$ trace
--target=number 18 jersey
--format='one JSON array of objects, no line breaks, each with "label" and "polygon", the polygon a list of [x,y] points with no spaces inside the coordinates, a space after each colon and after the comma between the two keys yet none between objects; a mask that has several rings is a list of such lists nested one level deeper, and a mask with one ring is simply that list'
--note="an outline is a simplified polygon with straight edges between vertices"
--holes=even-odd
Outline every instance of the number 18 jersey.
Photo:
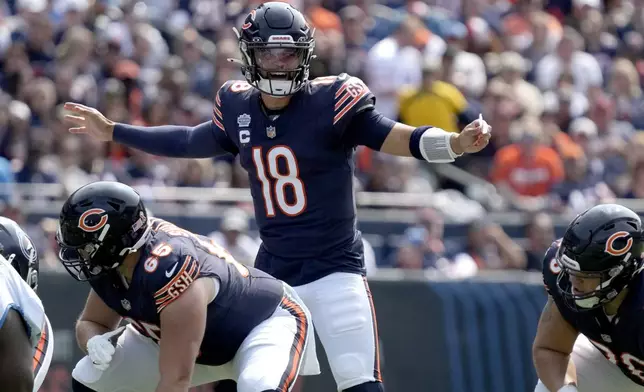
[{"label": "number 18 jersey", "polygon": [[356,214],[353,183],[354,167],[353,156],[356,145],[349,125],[352,117],[361,111],[373,107],[375,99],[367,87],[360,79],[343,74],[311,80],[292,97],[287,107],[279,115],[263,109],[259,91],[243,81],[228,81],[219,91],[216,98],[213,120],[213,130],[231,153],[239,155],[241,164],[248,173],[255,209],[255,213],[263,244],[255,266],[294,286],[316,280],[332,272],[363,272],[361,235],[356,229]]}]

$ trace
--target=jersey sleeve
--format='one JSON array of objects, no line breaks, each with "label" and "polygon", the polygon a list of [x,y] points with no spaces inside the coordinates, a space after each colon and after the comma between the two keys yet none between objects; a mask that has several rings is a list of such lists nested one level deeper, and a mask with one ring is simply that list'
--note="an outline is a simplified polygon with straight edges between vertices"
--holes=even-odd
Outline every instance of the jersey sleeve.
[{"label": "jersey sleeve", "polygon": [[230,88],[231,83],[229,80],[219,89],[215,97],[215,101],[213,109],[212,124],[216,137],[224,148],[229,152],[234,155],[238,154],[238,148],[231,140],[226,129],[224,120],[225,116],[224,112],[227,105],[226,98],[226,93]]},{"label": "jersey sleeve", "polygon": [[183,240],[182,238],[172,237],[168,241],[156,244],[145,263],[144,267],[145,271],[151,274],[148,286],[150,291],[153,296],[157,313],[159,313],[183,294],[200,275],[200,265],[195,254]]},{"label": "jersey sleeve", "polygon": [[344,74],[338,76],[333,86],[333,105],[334,115],[333,120],[334,128],[341,136],[343,144],[352,148],[361,145],[366,146],[374,150],[379,151],[394,125],[395,121],[385,117],[375,109],[375,97],[364,83],[358,78]]},{"label": "jersey sleeve", "polygon": [[12,309],[20,313],[25,325],[30,341],[35,348],[38,343],[46,320],[44,308],[41,301],[35,292],[27,285],[9,262],[0,255],[0,328],[1,328],[8,313]]},{"label": "jersey sleeve", "polygon": [[360,79],[346,74],[340,74],[333,85],[333,108],[334,112],[333,125],[342,132],[343,132],[350,123],[354,116],[364,111],[375,107],[375,97],[364,82]]}]

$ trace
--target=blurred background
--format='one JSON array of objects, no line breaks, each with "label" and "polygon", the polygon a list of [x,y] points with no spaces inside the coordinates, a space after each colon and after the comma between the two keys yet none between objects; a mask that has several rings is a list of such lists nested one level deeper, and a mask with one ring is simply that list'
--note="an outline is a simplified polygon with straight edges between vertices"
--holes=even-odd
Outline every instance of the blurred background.
[{"label": "blurred background", "polygon": [[[481,113],[493,129],[491,143],[483,152],[461,158],[453,165],[430,164],[410,158],[398,158],[359,148],[356,155],[356,202],[367,251],[366,262],[378,314],[383,372],[388,391],[531,391],[536,380],[530,357],[530,346],[545,297],[539,273],[544,252],[576,213],[601,202],[616,202],[644,212],[644,69],[644,0],[293,0],[316,28],[317,47],[311,77],[347,72],[364,80],[377,97],[377,108],[385,115],[414,126],[429,124],[457,133],[467,120]],[[61,121],[63,102],[70,100],[98,108],[111,120],[145,125],[196,124],[211,119],[214,94],[226,80],[242,78],[237,66],[225,60],[239,55],[233,30],[258,2],[239,0],[1,0],[0,11],[0,213],[22,223],[36,244],[41,258],[41,294],[56,331],[56,357],[42,392],[69,392],[69,372],[80,355],[73,338],[73,323],[84,302],[87,287],[70,279],[58,263],[53,240],[60,205],[71,191],[93,180],[117,180],[137,187],[153,214],[220,241],[241,262],[252,264],[259,245],[245,173],[234,158],[187,160],[159,158],[129,148],[69,134]],[[334,391],[328,374],[306,380],[300,387],[305,391]]]}]

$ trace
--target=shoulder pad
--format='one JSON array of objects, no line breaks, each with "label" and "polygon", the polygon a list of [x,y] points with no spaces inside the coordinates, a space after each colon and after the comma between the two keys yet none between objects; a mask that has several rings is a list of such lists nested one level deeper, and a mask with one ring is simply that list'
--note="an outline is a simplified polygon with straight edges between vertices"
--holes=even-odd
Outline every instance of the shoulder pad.
[{"label": "shoulder pad", "polygon": [[9,309],[13,309],[19,312],[25,324],[29,338],[32,344],[36,344],[40,335],[45,319],[45,315],[44,308],[40,299],[37,295],[21,277],[13,267],[4,257],[0,256],[0,316],[6,313]]},{"label": "shoulder pad", "polygon": [[222,99],[226,96],[227,97],[235,95],[243,95],[253,89],[253,86],[246,81],[242,80],[229,80],[222,85],[218,91],[217,95]]},{"label": "shoulder pad", "polygon": [[213,114],[212,121],[214,126],[225,132],[226,132],[224,124],[225,112],[231,108],[227,105],[234,104],[234,101],[238,99],[244,100],[248,98],[254,87],[247,82],[240,80],[229,80],[222,85],[217,92],[213,109]]},{"label": "shoulder pad", "polygon": [[149,282],[148,287],[154,296],[157,312],[161,312],[164,308],[180,296],[200,274],[200,266],[189,246],[184,238],[162,235],[150,251],[146,260],[144,260],[144,270],[149,275],[148,280]]},{"label": "shoulder pad", "polygon": [[551,244],[544,256],[542,264],[543,264],[543,280],[547,291],[553,298],[558,297],[557,284],[557,278],[562,269],[561,268],[555,258],[561,242],[561,238]]}]

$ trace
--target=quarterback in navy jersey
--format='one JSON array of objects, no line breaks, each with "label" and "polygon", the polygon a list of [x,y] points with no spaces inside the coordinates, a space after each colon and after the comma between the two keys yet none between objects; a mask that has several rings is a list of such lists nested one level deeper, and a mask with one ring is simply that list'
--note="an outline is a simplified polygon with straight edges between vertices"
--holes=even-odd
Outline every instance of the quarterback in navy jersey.
[{"label": "quarterback in navy jersey", "polygon": [[114,141],[160,156],[191,158],[205,158],[229,153],[239,156],[242,166],[247,170],[262,244],[254,266],[292,285],[311,311],[321,341],[325,348],[338,389],[370,392],[383,390],[378,360],[377,331],[369,290],[365,280],[361,234],[357,229],[353,182],[355,148],[359,145],[394,155],[414,157],[431,162],[450,162],[462,154],[477,152],[486,146],[490,137],[490,128],[484,120],[474,120],[459,134],[428,126],[414,128],[386,118],[375,109],[375,97],[360,79],[345,74],[309,80],[309,67],[315,47],[314,32],[300,12],[284,2],[267,2],[251,11],[238,32],[241,60],[233,60],[239,63],[246,80],[226,82],[217,92],[212,120],[193,127],[172,126],[142,127],[113,123],[95,109],[69,102],[64,107],[72,113],[66,116],[72,133],[88,133],[104,141]]},{"label": "quarterback in navy jersey", "polygon": [[[238,392],[258,392],[289,391],[300,373],[315,374],[319,372],[312,335],[312,324],[306,308],[293,290],[282,282],[259,270],[240,264],[225,250],[208,238],[194,234],[160,219],[149,219],[140,197],[131,187],[115,182],[97,182],[82,187],[72,194],[62,208],[57,238],[60,248],[59,256],[66,269],[76,279],[89,282],[91,289],[86,305],[76,326],[78,344],[88,355],[79,362],[72,373],[74,391],[119,392],[187,391],[190,387],[227,379],[236,380]],[[129,321],[129,325],[119,327],[122,319]]]},{"label": "quarterback in navy jersey", "polygon": [[535,392],[559,391],[563,392],[644,391],[644,273],[642,275],[644,243],[641,219],[636,213],[620,205],[606,204],[590,208],[572,221],[561,240],[555,242],[547,251],[543,265],[544,281],[549,297],[540,319],[533,347],[533,357],[539,380]]}]

